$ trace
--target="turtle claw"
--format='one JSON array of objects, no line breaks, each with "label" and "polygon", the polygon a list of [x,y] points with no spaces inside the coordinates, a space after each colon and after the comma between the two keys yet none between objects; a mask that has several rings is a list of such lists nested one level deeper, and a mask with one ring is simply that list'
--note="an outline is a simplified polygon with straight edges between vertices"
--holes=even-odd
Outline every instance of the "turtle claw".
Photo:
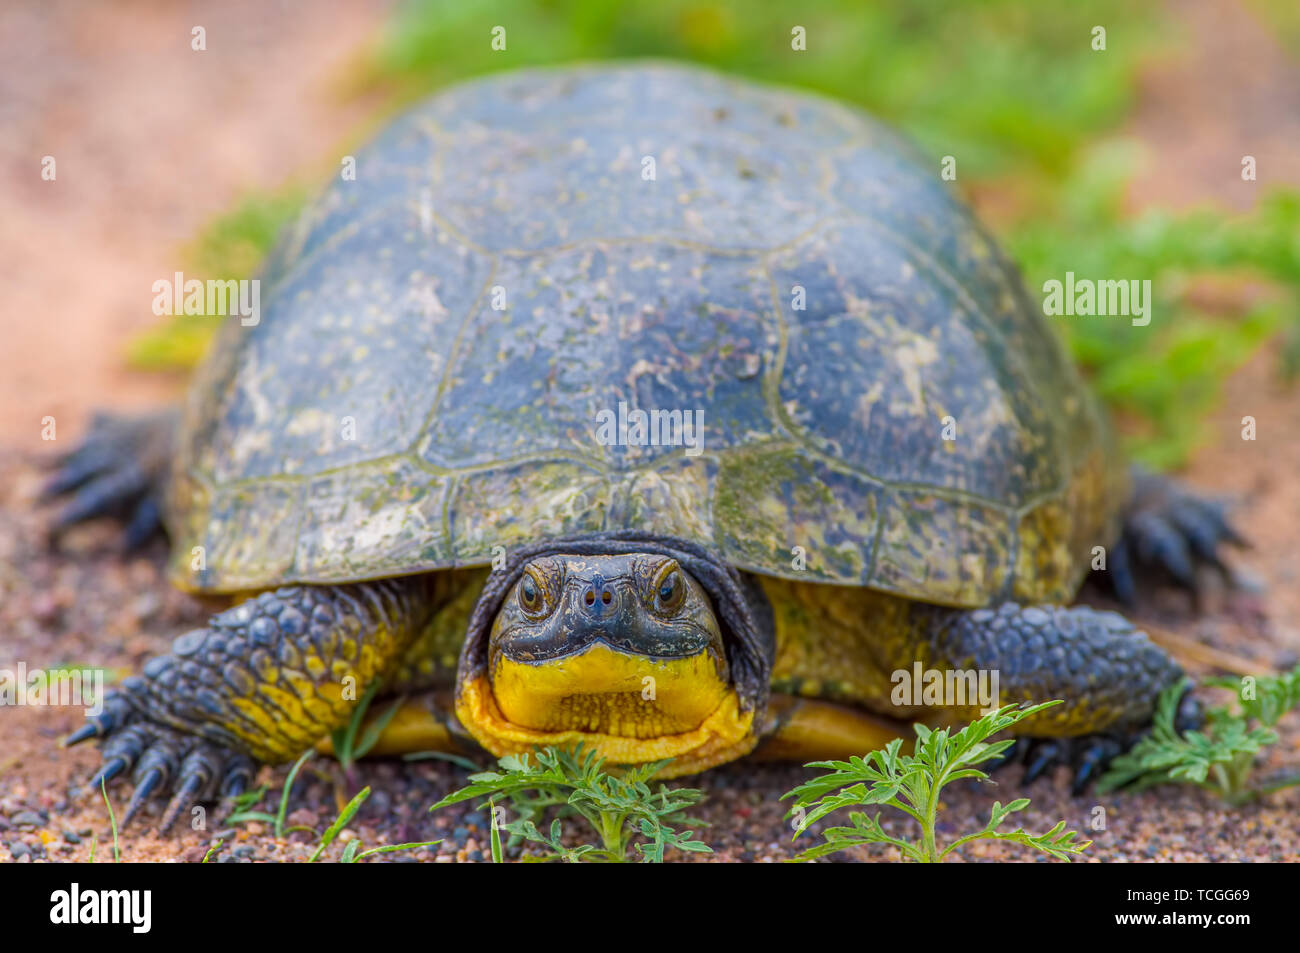
[{"label": "turtle claw", "polygon": [[129,767],[129,760],[119,756],[105,762],[100,769],[89,781],[87,787],[97,788],[113,779]]},{"label": "turtle claw", "polygon": [[122,547],[128,551],[139,548],[161,530],[161,497],[176,425],[176,415],[171,411],[141,416],[95,415],[83,443],[53,462],[54,471],[38,495],[45,503],[66,497],[66,501],[49,524],[49,537],[52,545],[68,527],[103,516],[115,516],[126,522]]},{"label": "turtle claw", "polygon": [[55,473],[45,481],[38,495],[39,501],[46,502],[55,499],[75,489],[111,467],[111,454],[108,447],[88,442],[57,460]]},{"label": "turtle claw", "polygon": [[1154,511],[1135,515],[1126,528],[1131,540],[1135,555],[1139,564],[1162,569],[1183,589],[1193,590],[1196,585],[1192,554],[1186,537],[1167,519]]},{"label": "turtle claw", "polygon": [[119,514],[125,507],[129,507],[148,490],[148,479],[133,464],[98,476],[73,491],[71,499],[58,513],[51,524],[51,531],[56,535],[71,526],[97,517]]},{"label": "turtle claw", "polygon": [[1048,738],[1028,739],[1025,756],[1026,766],[1023,783],[1029,785],[1061,764],[1072,768],[1071,794],[1078,796],[1097,780],[1111,761],[1130,746],[1122,737],[1108,734],[1094,734],[1071,738]]},{"label": "turtle claw", "polygon": [[93,723],[87,723],[80,728],[73,732],[62,741],[62,747],[72,747],[92,738],[99,737],[100,733],[99,725]]},{"label": "turtle claw", "polygon": [[124,829],[148,801],[153,792],[165,781],[166,775],[162,768],[154,767],[137,784],[132,794],[130,801],[121,821],[121,825]]},{"label": "turtle claw", "polygon": [[1071,785],[1071,794],[1077,796],[1085,792],[1088,787],[1099,778],[1109,763],[1123,751],[1123,746],[1117,738],[1104,736],[1093,736],[1091,740],[1083,746],[1081,751],[1075,760],[1075,770]]},{"label": "turtle claw", "polygon": [[1186,731],[1199,729],[1205,723],[1205,713],[1202,705],[1188,688],[1181,696],[1175,716],[1175,731],[1180,735]]},{"label": "turtle claw", "polygon": [[197,799],[197,795],[202,786],[202,779],[196,776],[188,779],[183,786],[178,789],[167,804],[159,824],[159,831],[163,833],[168,832],[183,809]]},{"label": "turtle claw", "polygon": [[1029,784],[1036,780],[1049,769],[1063,760],[1064,743],[1060,740],[1054,739],[1043,739],[1029,746],[1027,755],[1028,761],[1023,783]]},{"label": "turtle claw", "polygon": [[[219,796],[223,799],[236,797],[246,789],[255,767],[252,760],[241,754],[231,752],[204,741],[196,741],[184,758],[176,775],[175,791],[164,809],[157,829],[164,833],[170,830],[181,811],[199,801],[213,799],[213,787],[220,787]],[[220,784],[213,784],[219,778]]]},{"label": "turtle claw", "polygon": [[1138,603],[1137,587],[1127,546],[1122,540],[1111,550],[1108,575],[1113,593],[1120,602],[1128,607],[1133,607]]},{"label": "turtle claw", "polygon": [[135,786],[118,826],[124,830],[147,805],[156,799],[171,792],[159,825],[160,832],[168,831],[186,805],[216,797],[234,797],[248,788],[256,766],[252,759],[196,736],[144,720],[137,714],[134,720],[123,719],[119,709],[109,708],[113,696],[106,700],[105,711],[97,716],[88,716],[88,723],[64,740],[67,747],[95,737],[103,738],[103,763],[87,783],[87,788],[97,789],[130,771]]},{"label": "turtle claw", "polygon": [[[1027,765],[1022,783],[1028,785],[1060,764],[1072,768],[1071,794],[1078,797],[1100,778],[1112,760],[1132,748],[1151,729],[1149,725],[1135,732],[1099,733],[1068,738],[1020,738],[999,766],[1017,760],[1024,760]],[[1204,718],[1202,706],[1189,690],[1185,690],[1180,699],[1175,720],[1175,728],[1179,733],[1201,727]]]},{"label": "turtle claw", "polygon": [[122,540],[123,549],[130,552],[140,549],[155,536],[162,532],[163,527],[161,506],[154,496],[145,496],[136,506],[123,531]]},{"label": "turtle claw", "polygon": [[62,741],[62,747],[71,747],[93,738],[106,737],[114,732],[125,728],[140,717],[138,712],[120,691],[112,691],[105,698],[102,711],[97,714],[87,716],[87,723],[72,733]]},{"label": "turtle claw", "polygon": [[251,758],[241,755],[236,755],[226,765],[220,793],[223,798],[237,798],[246,792],[256,770],[256,764]]},{"label": "turtle claw", "polygon": [[1134,477],[1134,497],[1125,519],[1121,538],[1110,552],[1106,574],[1115,597],[1130,608],[1139,602],[1139,582],[1151,579],[1168,581],[1197,597],[1201,590],[1197,577],[1199,568],[1210,567],[1231,587],[1235,581],[1232,573],[1221,557],[1223,547],[1229,545],[1246,549],[1249,545],[1231,525],[1223,502],[1200,497],[1168,478],[1136,470]]}]

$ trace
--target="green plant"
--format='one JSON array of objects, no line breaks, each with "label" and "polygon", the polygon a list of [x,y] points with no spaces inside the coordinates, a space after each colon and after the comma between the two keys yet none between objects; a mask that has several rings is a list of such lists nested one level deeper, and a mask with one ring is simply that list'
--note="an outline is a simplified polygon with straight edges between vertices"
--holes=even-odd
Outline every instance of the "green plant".
[{"label": "green plant", "polygon": [[989,822],[982,830],[962,837],[941,848],[935,835],[941,790],[950,783],[966,779],[990,780],[976,766],[1001,756],[1014,742],[1014,738],[990,743],[987,738],[1061,701],[1057,700],[1028,707],[1006,706],[953,733],[916,724],[915,754],[901,754],[902,738],[891,742],[884,749],[844,761],[819,761],[806,766],[828,771],[786,793],[782,799],[795,798],[788,816],[797,817],[796,839],[815,822],[839,809],[871,805],[888,805],[910,816],[920,827],[921,839],[917,843],[888,835],[881,826],[879,816],[851,810],[848,827],[833,827],[822,832],[825,842],[798,855],[795,860],[807,861],[841,850],[869,844],[890,844],[907,858],[919,862],[942,862],[948,855],[966,844],[982,839],[1013,842],[1038,849],[1064,861],[1086,849],[1092,841],[1076,841],[1077,832],[1067,831],[1063,820],[1045,834],[1035,835],[1020,829],[1006,833],[997,829],[1010,814],[1023,810],[1030,802],[1024,797],[1005,805],[994,801]]},{"label": "green plant", "polygon": [[1149,326],[1134,326],[1123,317],[1050,317],[1100,397],[1126,421],[1127,452],[1153,468],[1164,469],[1182,464],[1201,439],[1203,419],[1219,402],[1226,379],[1270,340],[1283,336],[1279,365],[1284,376],[1295,376],[1300,358],[1300,192],[1280,188],[1264,194],[1252,211],[1235,215],[1204,208],[1176,214],[1153,208],[1129,217],[1122,210],[1135,154],[1122,145],[1111,144],[1091,150],[1060,188],[1040,195],[1033,214],[1008,229],[1007,247],[1023,270],[1031,300],[1039,300],[1043,282],[1072,272],[1081,278],[1148,279],[1151,283]]},{"label": "green plant", "polygon": [[285,827],[288,801],[295,779],[302,765],[315,753],[310,748],[294,763],[287,776],[276,815],[251,810],[252,805],[257,803],[266,790],[265,786],[260,788],[252,800],[242,803],[237,802],[237,810],[226,820],[230,823],[238,823],[254,820],[272,823],[276,839],[281,839],[285,833],[297,830],[310,830],[310,828],[300,826],[289,828]]},{"label": "green plant", "polygon": [[[316,862],[327,847],[337,838],[370,795],[371,790],[368,785],[347,804],[327,830],[322,834],[318,846],[307,862]],[[435,846],[442,841],[416,842],[382,846],[361,851],[362,843],[360,838],[356,837],[348,842],[340,858],[341,863],[353,863],[373,855],[410,849]]]},{"label": "green plant", "polygon": [[[296,776],[303,765],[315,753],[309,749],[295,762],[286,778],[276,814],[250,810],[267,793],[265,787],[241,796],[236,802],[236,811],[227,819],[231,823],[260,821],[272,824],[276,839],[281,839],[285,834],[300,831],[314,832],[313,828],[304,825],[286,827],[287,804]],[[318,844],[308,862],[316,862],[332,842],[340,835],[372,792],[368,785],[348,803],[323,834],[318,835]],[[361,838],[357,837],[348,842],[340,858],[341,863],[352,863],[376,854],[437,845],[440,840],[382,846],[363,851]],[[219,839],[209,849],[202,863],[208,863],[222,845]]]},{"label": "green plant", "polygon": [[421,751],[402,755],[402,760],[409,762],[414,762],[426,760],[436,760],[450,763],[471,772],[477,772],[483,770],[482,766],[470,758],[449,752],[431,751]]},{"label": "green plant", "polygon": [[[545,748],[526,754],[499,758],[499,770],[470,775],[470,785],[441,799],[431,810],[480,797],[493,813],[492,858],[499,863],[503,855],[498,828],[503,826],[514,844],[526,839],[551,851],[539,860],[624,862],[634,849],[644,862],[662,862],[666,848],[711,854],[711,847],[693,838],[693,830],[679,831],[671,825],[700,824],[683,813],[703,798],[698,789],[670,788],[662,784],[653,792],[647,782],[669,761],[662,761],[627,767],[618,775],[607,773],[594,751]],[[600,844],[585,843],[571,849],[563,843],[561,816],[567,814],[582,817],[599,838]],[[518,817],[501,824],[496,803],[497,797],[508,796]],[[544,834],[537,825],[552,807],[560,810]]]},{"label": "green plant", "polygon": [[1175,723],[1179,700],[1189,683],[1174,685],[1160,695],[1152,731],[1126,753],[1115,759],[1097,786],[1104,793],[1124,786],[1140,789],[1164,783],[1188,783],[1200,786],[1234,804],[1245,803],[1271,791],[1300,784],[1300,773],[1288,773],[1258,782],[1252,780],[1257,754],[1279,739],[1272,727],[1285,713],[1300,705],[1300,665],[1283,675],[1236,678],[1216,678],[1205,680],[1207,685],[1234,691],[1237,708],[1217,707],[1208,712],[1204,730],[1188,730],[1178,734]]}]

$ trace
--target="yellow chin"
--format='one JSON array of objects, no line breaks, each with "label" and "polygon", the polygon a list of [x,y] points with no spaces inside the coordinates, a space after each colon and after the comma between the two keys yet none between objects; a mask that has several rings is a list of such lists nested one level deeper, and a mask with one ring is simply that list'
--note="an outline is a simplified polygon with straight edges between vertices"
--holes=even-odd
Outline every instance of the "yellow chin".
[{"label": "yellow chin", "polygon": [[707,652],[684,659],[659,660],[624,654],[597,642],[581,653],[543,663],[519,663],[499,655],[492,679],[484,675],[463,684],[455,703],[459,721],[480,744],[497,756],[530,751],[535,746],[577,747],[578,743],[614,764],[632,764],[673,758],[659,776],[671,777],[702,770],[746,755],[755,745],[754,712],[741,712],[736,690],[720,675],[717,663]]}]

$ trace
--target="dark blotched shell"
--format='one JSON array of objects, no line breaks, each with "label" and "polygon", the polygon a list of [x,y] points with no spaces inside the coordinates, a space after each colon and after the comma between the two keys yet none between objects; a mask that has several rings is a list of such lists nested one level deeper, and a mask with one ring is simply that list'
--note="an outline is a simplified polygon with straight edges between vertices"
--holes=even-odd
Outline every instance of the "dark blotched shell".
[{"label": "dark blotched shell", "polygon": [[[266,267],[258,326],[226,325],[193,390],[171,503],[177,581],[188,588],[226,592],[297,581],[334,582],[489,562],[494,549],[550,536],[633,527],[707,543],[745,570],[872,587],[934,602],[973,606],[1001,597],[1067,598],[1083,573],[1091,546],[1107,543],[1120,485],[1101,415],[1014,272],[929,165],[866,115],[822,99],[667,63],[516,72],[457,87],[401,117],[356,159],[356,180],[336,182],[288,231]],[[597,413],[629,409],[703,411],[703,452],[693,457],[674,446],[606,446],[597,440]]]}]

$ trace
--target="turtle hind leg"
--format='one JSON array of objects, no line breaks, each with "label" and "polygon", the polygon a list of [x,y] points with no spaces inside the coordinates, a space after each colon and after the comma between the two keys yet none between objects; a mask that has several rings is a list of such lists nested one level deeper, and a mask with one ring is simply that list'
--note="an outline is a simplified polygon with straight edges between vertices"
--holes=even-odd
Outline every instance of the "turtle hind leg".
[{"label": "turtle hind leg", "polygon": [[[1064,702],[1018,723],[1011,731],[1025,739],[1018,754],[1029,763],[1028,781],[1059,762],[1072,765],[1076,790],[1086,787],[1116,755],[1129,749],[1150,727],[1160,692],[1183,679],[1182,670],[1174,660],[1121,615],[1088,607],[1023,607],[1009,602],[995,610],[960,610],[919,607],[920,645],[915,654],[927,671],[937,671],[946,687],[948,674],[961,675],[950,683],[960,689],[958,697],[947,697],[943,687],[939,703],[951,720],[972,721],[986,708],[1059,699]],[[992,705],[975,701],[963,686],[993,684]],[[1191,724],[1196,720],[1195,701],[1185,697],[1183,707]],[[905,672],[913,660],[909,658],[897,667]]]},{"label": "turtle hind leg", "polygon": [[[420,632],[434,607],[427,576],[414,576],[341,586],[295,586],[264,593],[213,617],[207,626],[176,638],[171,653],[153,658],[105,698],[102,711],[88,716],[87,725],[67,738],[66,745],[101,737],[103,764],[91,784],[129,775],[137,786],[127,813],[132,818],[150,799],[168,794],[193,801],[238,791],[255,762],[289,762],[349,720],[369,685],[385,678]],[[174,819],[178,803],[168,809],[164,820]]]},{"label": "turtle hind leg", "polygon": [[1122,603],[1132,606],[1139,602],[1141,584],[1169,582],[1197,596],[1199,568],[1208,567],[1215,569],[1230,586],[1235,579],[1222,559],[1222,549],[1228,545],[1243,547],[1248,545],[1229,523],[1226,503],[1198,496],[1174,480],[1133,467],[1133,495],[1124,514],[1121,538],[1110,551],[1105,575],[1111,590]]},{"label": "turtle hind leg", "polygon": [[54,471],[41,490],[42,501],[65,500],[49,527],[50,541],[55,542],[68,527],[102,516],[114,516],[124,521],[123,547],[130,551],[143,545],[162,531],[162,501],[174,446],[179,414],[173,408],[160,412],[137,416],[98,414],[92,420],[89,433],[78,446],[54,462]]}]

